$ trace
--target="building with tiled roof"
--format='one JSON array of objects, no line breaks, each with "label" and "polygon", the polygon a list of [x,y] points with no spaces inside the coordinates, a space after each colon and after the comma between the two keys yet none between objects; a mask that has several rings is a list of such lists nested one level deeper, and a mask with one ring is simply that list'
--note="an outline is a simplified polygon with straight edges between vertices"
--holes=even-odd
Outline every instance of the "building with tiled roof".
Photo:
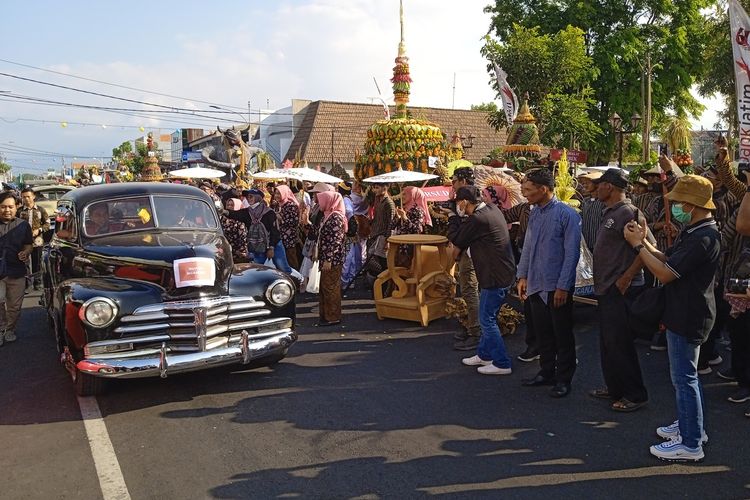
[{"label": "building with tiled roof", "polygon": [[[327,169],[337,160],[349,171],[353,170],[356,152],[362,153],[368,128],[375,122],[384,118],[384,108],[380,105],[326,101],[313,101],[294,115],[294,137],[285,155],[285,159],[305,161],[312,167],[318,164]],[[464,158],[474,163],[478,163],[493,149],[504,145],[506,138],[505,129],[497,132],[487,123],[485,111],[453,109],[408,107],[412,118],[428,120],[438,126],[447,137],[447,144],[456,131],[463,137],[474,136],[471,148],[464,140]],[[391,107],[391,113],[396,112]]]}]

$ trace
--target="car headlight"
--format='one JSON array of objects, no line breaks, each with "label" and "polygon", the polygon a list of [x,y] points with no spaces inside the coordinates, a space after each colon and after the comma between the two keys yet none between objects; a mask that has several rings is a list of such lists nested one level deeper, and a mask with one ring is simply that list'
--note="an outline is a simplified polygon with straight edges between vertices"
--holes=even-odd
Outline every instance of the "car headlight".
[{"label": "car headlight", "polygon": [[102,328],[108,326],[116,319],[118,311],[117,305],[110,299],[103,297],[96,297],[86,301],[79,310],[79,319],[89,325],[98,328]]},{"label": "car headlight", "polygon": [[266,291],[266,297],[272,305],[280,307],[288,303],[293,298],[293,287],[287,280],[277,280],[268,287]]}]

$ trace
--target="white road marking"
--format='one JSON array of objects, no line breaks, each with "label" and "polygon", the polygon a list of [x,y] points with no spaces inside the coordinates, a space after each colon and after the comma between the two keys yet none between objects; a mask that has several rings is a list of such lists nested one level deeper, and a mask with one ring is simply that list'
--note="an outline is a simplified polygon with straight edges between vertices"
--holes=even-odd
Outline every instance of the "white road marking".
[{"label": "white road marking", "polygon": [[130,500],[130,495],[126,485],[111,441],[95,397],[78,397],[78,401],[100,485],[104,500]]}]

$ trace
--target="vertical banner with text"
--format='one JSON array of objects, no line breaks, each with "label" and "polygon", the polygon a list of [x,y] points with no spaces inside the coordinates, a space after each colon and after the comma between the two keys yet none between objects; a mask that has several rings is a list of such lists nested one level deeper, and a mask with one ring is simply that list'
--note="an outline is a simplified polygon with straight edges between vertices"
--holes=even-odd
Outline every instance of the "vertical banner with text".
[{"label": "vertical banner with text", "polygon": [[737,0],[729,0],[729,14],[734,63],[739,131],[739,152],[740,162],[750,162],[750,39],[750,19],[746,12]]}]

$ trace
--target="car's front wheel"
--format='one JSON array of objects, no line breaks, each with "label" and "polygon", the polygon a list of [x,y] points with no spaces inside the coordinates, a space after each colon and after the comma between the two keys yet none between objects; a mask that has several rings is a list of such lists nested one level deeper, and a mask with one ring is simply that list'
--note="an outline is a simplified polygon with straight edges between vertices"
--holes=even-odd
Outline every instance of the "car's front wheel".
[{"label": "car's front wheel", "polygon": [[76,394],[79,396],[95,396],[101,394],[105,389],[107,380],[103,378],[97,377],[81,372],[77,367],[76,362],[67,346],[66,346],[62,354],[62,360],[64,367],[69,373],[73,382]]},{"label": "car's front wheel", "polygon": [[76,369],[76,373],[73,377],[76,394],[80,396],[95,396],[104,392],[106,380],[102,378],[93,376],[83,373]]}]

